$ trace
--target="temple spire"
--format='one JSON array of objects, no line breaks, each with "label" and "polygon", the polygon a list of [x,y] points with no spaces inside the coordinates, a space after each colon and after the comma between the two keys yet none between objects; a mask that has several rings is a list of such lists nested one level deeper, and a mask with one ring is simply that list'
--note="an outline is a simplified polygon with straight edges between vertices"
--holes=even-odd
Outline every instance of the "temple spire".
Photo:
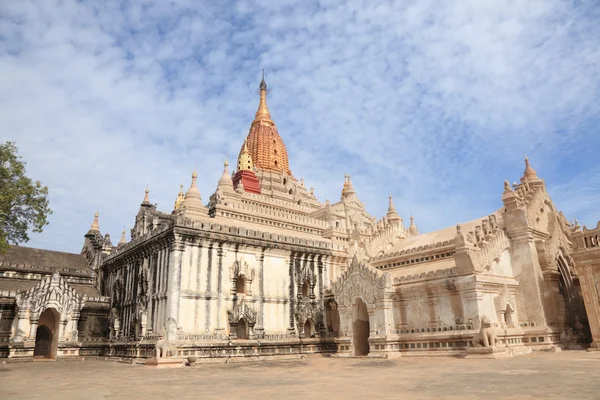
[{"label": "temple spire", "polygon": [[178,210],[181,206],[184,200],[185,195],[183,191],[184,184],[180,184],[180,190],[177,196],[176,200],[174,204],[174,210]]},{"label": "temple spire", "polygon": [[389,204],[387,214],[386,216],[388,221],[391,223],[399,222],[402,220],[401,219],[393,203],[392,197],[390,194],[389,199]]},{"label": "temple spire", "polygon": [[263,69],[262,78],[259,87],[260,91],[260,95],[259,106],[254,119],[253,123],[260,122],[258,121],[266,122],[270,124],[275,125],[271,119],[270,113],[268,109],[266,100],[267,94],[267,85],[264,78],[264,71]]},{"label": "temple spire", "polygon": [[243,149],[242,150],[238,158],[238,168],[237,168],[239,171],[244,170],[252,170],[253,168],[253,161],[251,156],[248,150],[247,143],[247,141],[244,141]]},{"label": "temple spire", "polygon": [[118,244],[121,245],[123,245],[127,243],[126,235],[126,231],[127,230],[123,229],[121,238]]},{"label": "temple spire", "polygon": [[414,218],[411,213],[410,220],[410,225],[408,229],[411,236],[414,236],[419,234],[418,229],[414,222]]},{"label": "temple spire", "polygon": [[93,222],[90,228],[90,231],[98,231],[99,233],[99,215],[98,211],[96,211]]},{"label": "temple spire", "polygon": [[530,166],[529,160],[526,154],[524,155],[525,159],[525,163],[526,167],[524,173],[524,178],[527,180],[537,179],[537,174],[535,170]]},{"label": "temple spire", "polygon": [[140,204],[143,206],[149,206],[151,205],[149,199],[149,189],[147,184],[145,191],[145,195],[142,203]]}]

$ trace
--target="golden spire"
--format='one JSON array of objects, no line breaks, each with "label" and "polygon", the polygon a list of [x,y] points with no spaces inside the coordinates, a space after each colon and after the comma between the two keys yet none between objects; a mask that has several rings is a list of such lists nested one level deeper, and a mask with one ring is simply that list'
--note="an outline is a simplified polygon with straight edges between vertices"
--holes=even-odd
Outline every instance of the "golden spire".
[{"label": "golden spire", "polygon": [[238,159],[238,169],[239,171],[246,170],[252,170],[253,168],[253,161],[248,150],[247,143],[247,141],[244,141],[244,145]]},{"label": "golden spire", "polygon": [[90,231],[99,231],[99,220],[98,222],[99,215],[98,211],[96,211],[94,220],[91,226]]},{"label": "golden spire", "polygon": [[257,122],[265,122],[271,125],[275,125],[271,119],[270,113],[268,109],[266,101],[267,93],[267,85],[264,78],[264,71],[263,69],[262,78],[259,86],[260,90],[260,97],[259,106],[254,119],[253,124]]},{"label": "golden spire", "polygon": [[182,183],[180,186],[180,190],[178,194],[177,198],[174,205],[174,209],[177,210],[180,208],[185,196],[183,190],[184,185]]},{"label": "golden spire", "polygon": [[346,192],[348,184],[348,176],[346,173],[344,176],[344,183],[341,194],[343,197]]}]

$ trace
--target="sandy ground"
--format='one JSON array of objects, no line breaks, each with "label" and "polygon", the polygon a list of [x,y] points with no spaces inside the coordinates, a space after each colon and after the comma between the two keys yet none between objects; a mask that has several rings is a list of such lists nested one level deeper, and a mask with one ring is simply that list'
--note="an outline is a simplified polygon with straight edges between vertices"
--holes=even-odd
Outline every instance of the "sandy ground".
[{"label": "sandy ground", "polygon": [[600,352],[566,351],[559,353],[537,353],[506,360],[475,360],[452,358],[401,358],[393,360],[373,359],[345,359],[316,356],[295,360],[217,364],[206,364],[176,369],[154,369],[141,365],[134,365],[91,359],[75,362],[37,362],[0,364],[0,399],[264,399],[487,399],[589,399],[600,400]]}]

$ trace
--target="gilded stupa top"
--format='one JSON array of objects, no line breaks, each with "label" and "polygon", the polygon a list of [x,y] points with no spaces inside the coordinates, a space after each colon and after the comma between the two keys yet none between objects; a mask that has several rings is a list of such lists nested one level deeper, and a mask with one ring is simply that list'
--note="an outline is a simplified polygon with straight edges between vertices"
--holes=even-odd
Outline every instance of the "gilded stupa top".
[{"label": "gilded stupa top", "polygon": [[267,93],[267,85],[264,79],[264,73],[259,87],[260,91],[260,96],[259,105],[254,119],[251,125],[249,133],[240,151],[239,161],[246,149],[256,169],[269,170],[291,175],[286,147],[278,132],[269,112],[266,101]]}]

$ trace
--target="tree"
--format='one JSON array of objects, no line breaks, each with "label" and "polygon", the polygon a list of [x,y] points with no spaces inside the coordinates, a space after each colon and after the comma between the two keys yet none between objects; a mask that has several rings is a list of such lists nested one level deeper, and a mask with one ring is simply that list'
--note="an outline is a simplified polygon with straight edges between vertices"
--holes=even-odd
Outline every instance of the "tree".
[{"label": "tree", "polygon": [[9,247],[9,243],[16,244],[29,241],[28,231],[37,233],[42,232],[44,227],[48,224],[47,218],[52,212],[49,207],[48,194],[48,188],[38,181],[34,182],[25,175],[25,163],[17,154],[18,150],[14,142],[7,142],[0,145],[0,254],[5,253]]}]

